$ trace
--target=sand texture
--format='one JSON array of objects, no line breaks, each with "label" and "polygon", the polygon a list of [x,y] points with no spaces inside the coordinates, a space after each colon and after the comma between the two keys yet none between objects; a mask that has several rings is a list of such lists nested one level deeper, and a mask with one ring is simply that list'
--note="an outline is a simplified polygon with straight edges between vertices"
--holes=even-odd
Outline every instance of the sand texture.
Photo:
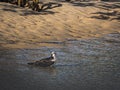
[{"label": "sand texture", "polygon": [[[76,1],[68,3],[64,2],[58,2],[51,7],[50,9],[46,9],[40,12],[34,11],[26,7],[25,8],[19,7],[13,4],[0,2],[0,46],[4,47],[13,48],[22,48],[31,47],[50,46],[57,42],[64,42],[70,40],[90,39],[91,38],[98,38],[104,35],[111,33],[120,33],[120,2],[82,2]],[[60,4],[59,5],[59,6],[56,5]]]}]

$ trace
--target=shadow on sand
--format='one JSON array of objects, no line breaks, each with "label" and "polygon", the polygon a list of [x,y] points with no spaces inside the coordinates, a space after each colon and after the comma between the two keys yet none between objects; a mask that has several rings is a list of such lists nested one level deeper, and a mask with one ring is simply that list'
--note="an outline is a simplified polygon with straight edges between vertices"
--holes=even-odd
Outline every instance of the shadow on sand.
[{"label": "shadow on sand", "polygon": [[91,13],[95,15],[90,17],[92,18],[104,20],[116,20],[120,21],[120,12],[118,11],[108,11],[104,12],[100,11],[102,12],[100,12]]},{"label": "shadow on sand", "polygon": [[[63,5],[59,3],[50,2],[49,4],[47,3],[47,4],[43,4],[42,9],[39,10],[39,11],[33,11],[28,9],[23,9],[23,7],[20,7],[15,5],[12,5],[12,4],[6,4],[4,3],[4,4],[0,4],[1,5],[4,6],[5,8],[1,8],[0,10],[7,11],[8,12],[9,11],[9,12],[16,12],[19,13],[21,16],[26,16],[26,15],[47,15],[47,14],[54,14],[59,12],[54,12],[55,11],[49,10],[57,7],[61,7]],[[18,12],[18,8],[20,10],[20,13]],[[49,5],[49,4],[51,4]]]},{"label": "shadow on sand", "polygon": [[59,12],[50,11],[49,9],[52,9],[57,7],[61,7],[62,5],[62,4],[51,2],[52,3],[47,4],[49,3],[43,5],[41,10],[40,8],[38,11],[39,12],[31,11],[26,11],[28,12],[24,11],[23,10],[24,14],[22,15],[39,15],[40,14],[41,15],[54,14]]},{"label": "shadow on sand", "polygon": [[[77,2],[79,1],[73,1],[75,2],[70,2],[73,6],[86,7],[93,7],[101,9],[101,11],[99,12],[91,13],[94,15],[89,18],[91,18],[105,20],[116,20],[120,21],[120,11],[114,9],[119,9],[120,7],[120,2],[79,2],[81,1]],[[107,11],[104,11],[105,10]]]}]

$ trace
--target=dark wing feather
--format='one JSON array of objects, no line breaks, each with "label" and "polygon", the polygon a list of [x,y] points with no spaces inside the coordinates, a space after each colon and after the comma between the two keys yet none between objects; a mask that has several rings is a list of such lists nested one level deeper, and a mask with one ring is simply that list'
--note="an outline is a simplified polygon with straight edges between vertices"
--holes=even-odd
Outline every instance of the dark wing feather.
[{"label": "dark wing feather", "polygon": [[44,58],[40,60],[48,60],[48,61],[54,58],[52,57],[47,57],[49,58]]},{"label": "dark wing feather", "polygon": [[38,61],[28,63],[29,65],[33,65],[45,67],[49,66],[55,63],[53,62],[55,61],[50,61],[54,58],[52,57],[47,57],[49,58],[44,58]]},{"label": "dark wing feather", "polygon": [[37,61],[36,60],[35,65],[37,65],[45,67],[49,66],[55,63],[53,61],[43,60],[39,60],[41,61]]}]

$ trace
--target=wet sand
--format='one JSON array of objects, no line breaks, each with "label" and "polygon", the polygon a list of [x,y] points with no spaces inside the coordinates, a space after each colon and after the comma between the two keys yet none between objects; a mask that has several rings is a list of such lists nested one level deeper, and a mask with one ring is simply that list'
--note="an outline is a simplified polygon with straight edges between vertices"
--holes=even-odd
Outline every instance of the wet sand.
[{"label": "wet sand", "polygon": [[67,41],[74,40],[78,40],[96,38],[101,37],[104,35],[112,33],[119,33],[120,31],[120,3],[118,2],[73,2],[69,3],[63,2],[57,2],[58,4],[62,4],[58,7],[50,8],[52,9],[47,9],[41,12],[32,11],[32,10],[27,8],[22,8],[12,4],[0,2],[0,45],[1,47],[10,48],[29,48],[33,47],[50,46],[56,46],[56,43],[63,43]]},{"label": "wet sand", "polygon": [[[85,40],[75,41],[70,41],[67,43],[63,45],[63,47],[56,48],[54,47],[41,47],[37,48],[19,49],[0,50],[0,86],[1,90],[119,90],[120,88],[120,64],[119,66],[120,60],[120,34],[114,33],[115,34],[110,34],[98,39]],[[49,56],[51,51],[55,51],[56,52],[57,60],[55,64],[51,67],[47,67],[47,68],[31,66],[27,65],[28,62],[35,61],[45,57]]]}]

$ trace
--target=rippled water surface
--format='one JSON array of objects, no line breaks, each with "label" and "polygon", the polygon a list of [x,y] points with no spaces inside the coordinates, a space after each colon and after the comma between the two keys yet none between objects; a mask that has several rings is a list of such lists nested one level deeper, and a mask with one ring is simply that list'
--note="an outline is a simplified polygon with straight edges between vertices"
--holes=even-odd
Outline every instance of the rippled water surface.
[{"label": "rippled water surface", "polygon": [[[27,49],[12,49],[14,50],[8,49],[4,49],[0,51],[0,90],[120,90],[120,34],[115,33],[117,34],[110,34],[101,38],[97,39],[86,40],[76,41],[68,41],[64,43],[60,43],[61,47],[56,48],[52,47],[46,47]],[[49,56],[51,51],[55,51],[57,54],[57,62],[51,67],[44,68],[42,67],[36,67],[27,65],[27,63],[32,61],[35,60]]]}]

